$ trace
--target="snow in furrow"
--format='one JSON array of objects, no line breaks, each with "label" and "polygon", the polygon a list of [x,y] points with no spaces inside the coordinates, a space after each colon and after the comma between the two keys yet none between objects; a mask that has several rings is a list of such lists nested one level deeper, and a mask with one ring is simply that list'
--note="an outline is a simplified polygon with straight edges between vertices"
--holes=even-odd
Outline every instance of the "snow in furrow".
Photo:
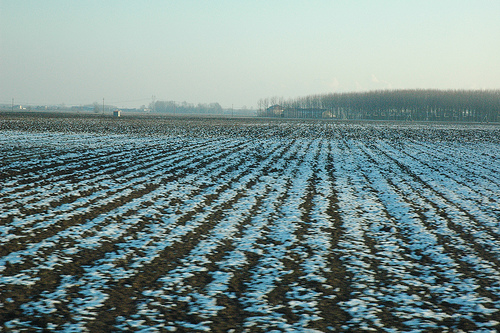
[{"label": "snow in furrow", "polygon": [[269,295],[277,286],[283,278],[294,272],[287,268],[286,261],[293,260],[290,254],[295,251],[298,256],[302,255],[295,232],[299,226],[303,212],[299,205],[304,200],[307,184],[312,175],[312,164],[316,153],[315,149],[309,149],[309,143],[304,141],[294,160],[290,162],[295,170],[291,177],[286,177],[290,183],[286,197],[278,212],[275,220],[268,226],[269,230],[266,238],[270,241],[265,244],[259,244],[262,249],[262,255],[256,266],[251,269],[251,277],[246,289],[240,300],[247,315],[243,324],[245,328],[268,330],[274,329],[287,330],[304,330],[313,321],[320,319],[315,297],[319,296],[317,292],[305,293],[298,284],[290,286],[290,290],[286,294],[289,304],[294,305],[301,318],[298,322],[290,323],[279,310],[283,305],[273,303],[268,299]]},{"label": "snow in furrow", "polygon": [[[1,216],[6,218],[10,215],[14,215],[17,228],[36,221],[38,216],[38,220],[63,214],[65,211],[57,211],[61,208],[72,209],[84,205],[90,200],[101,197],[106,197],[107,193],[112,194],[113,190],[120,191],[116,184],[116,179],[112,179],[108,173],[113,171],[116,167],[108,166],[111,164],[100,165],[97,160],[96,166],[77,171],[73,171],[72,176],[73,180],[71,182],[66,180],[58,181],[56,176],[51,183],[39,188],[30,190],[28,193],[14,193],[12,197],[25,196],[23,209],[37,209],[44,208],[51,211],[30,216],[30,218],[21,218],[19,210],[17,207],[9,211],[6,204],[1,204],[2,210]],[[146,166],[143,159],[138,161],[135,155],[135,159],[125,160],[121,161],[125,167],[124,172],[128,173],[130,179],[142,168]],[[68,205],[51,208],[51,204],[60,202],[65,197],[73,195],[80,196],[80,192],[86,191],[95,192],[85,200],[79,200]],[[17,206],[23,203],[18,200],[12,202]],[[161,159],[155,162],[161,164]],[[83,179],[78,176],[83,175]],[[64,175],[63,178],[69,177]],[[136,173],[132,173],[135,169]],[[102,188],[105,188],[100,192]]]},{"label": "snow in furrow", "polygon": [[[117,218],[126,214],[127,212],[139,209],[144,202],[148,202],[158,196],[162,195],[161,189],[151,192],[148,196],[137,197],[131,201],[80,225],[76,225],[63,230],[55,235],[35,244],[31,244],[24,250],[16,251],[8,254],[0,259],[0,272],[4,270],[6,263],[14,264],[23,262],[29,258],[35,264],[46,260],[38,253],[41,251],[46,252],[67,238],[73,240],[77,243],[70,248],[64,250],[64,253],[73,255],[77,253],[82,249],[95,248],[99,243],[102,237],[110,237],[104,233],[100,233],[96,228],[105,223],[109,223]],[[107,197],[99,202],[99,206],[82,207],[74,209],[69,203],[66,214],[61,214],[56,218],[40,223],[54,224],[61,220],[67,219],[73,216],[96,209],[116,200],[131,193],[132,189],[137,190],[142,188],[144,183],[160,183],[162,178],[166,178],[171,175],[163,169],[172,166],[178,167],[182,165],[189,165],[196,166],[192,162],[193,159],[199,158],[199,155],[188,152],[181,152],[179,158],[173,161],[169,159],[159,163],[151,168],[150,172],[145,175],[140,177],[133,175],[130,179],[129,183],[121,184],[119,190],[115,191],[116,194]],[[63,256],[59,257],[53,253],[54,261],[51,265],[54,265],[67,262],[70,258]],[[125,223],[121,225],[121,232],[115,236],[124,233],[132,224]],[[215,153],[208,149],[203,151],[207,156],[221,154],[221,151]],[[0,276],[0,284],[12,280],[8,276]],[[22,284],[26,275],[23,274],[23,279],[14,280]],[[88,235],[94,233],[94,236],[80,237],[84,234]],[[133,219],[130,221],[137,221],[137,219]],[[40,268],[33,271],[38,272]],[[187,155],[191,157],[186,159]]]},{"label": "snow in furrow", "polygon": [[[334,175],[338,198],[342,205],[338,205],[344,231],[342,237],[339,241],[335,250],[339,255],[344,264],[346,271],[352,276],[350,286],[352,290],[349,301],[340,302],[340,306],[352,317],[348,322],[344,324],[343,329],[357,330],[380,330],[383,326],[380,316],[382,305],[380,299],[381,293],[378,289],[376,274],[371,268],[371,263],[376,259],[369,247],[364,240],[369,229],[369,221],[375,221],[381,218],[379,204],[372,198],[362,198],[363,193],[358,193],[363,187],[366,180],[359,174],[355,160],[355,156],[349,153],[345,153],[346,148],[333,145],[331,152],[335,168]],[[386,240],[388,246],[395,242],[390,239]],[[365,196],[371,195],[368,192]],[[386,256],[392,254],[388,252]]]},{"label": "snow in furrow", "polygon": [[[455,231],[449,228],[447,223],[432,204],[431,206],[429,199],[422,195],[426,192],[422,185],[411,177],[404,173],[392,173],[386,176],[408,202],[411,202],[413,206],[419,207],[425,217],[425,221],[428,225],[428,229],[434,230],[436,234],[445,240],[447,247],[455,249],[459,254],[455,256],[457,260],[461,261],[467,265],[467,270],[474,270],[473,275],[479,277],[481,280],[488,281],[483,287],[493,295],[499,295],[500,287],[500,274],[497,270],[497,265],[485,259],[467,242]],[[382,155],[374,152],[370,155],[376,159],[377,165],[383,165],[390,162],[383,159]],[[495,300],[495,308],[500,309],[500,297],[497,296]]]},{"label": "snow in furrow", "polygon": [[[114,246],[120,249],[117,253],[109,253],[103,260],[98,260],[94,266],[86,267],[84,275],[76,282],[80,286],[79,293],[83,296],[68,305],[72,312],[76,314],[73,319],[76,323],[68,324],[66,328],[77,328],[81,329],[86,321],[92,320],[95,309],[101,306],[107,299],[106,289],[109,288],[108,281],[115,281],[131,277],[135,274],[145,265],[150,263],[158,256],[159,252],[181,241],[182,237],[204,223],[209,214],[237,193],[232,189],[224,191],[211,207],[202,207],[201,205],[205,200],[206,196],[214,192],[214,188],[223,186],[227,182],[232,180],[229,176],[219,177],[219,182],[210,188],[205,189],[200,195],[189,200],[187,204],[181,211],[188,212],[197,207],[203,208],[204,212],[196,215],[185,225],[177,225],[177,221],[183,217],[172,214],[168,218],[164,216],[162,224],[152,223],[141,232]],[[177,194],[172,189],[168,189],[169,195],[167,200],[160,200],[156,199],[154,207],[149,207],[135,213],[135,218],[156,218],[160,216],[159,210],[168,210],[171,201],[169,199],[189,197],[189,187],[193,187],[193,182],[201,177],[189,177],[184,185],[176,183]],[[199,174],[210,178],[217,178],[224,170],[223,166],[212,170],[200,168]],[[242,174],[253,161],[248,159],[245,163],[240,164],[239,169],[230,174],[233,178]],[[35,309],[46,301],[41,300],[28,305]],[[119,267],[115,265],[126,259],[128,268]],[[241,150],[233,155],[238,154],[240,159],[246,155],[247,150]],[[237,157],[231,155],[227,157],[231,164]],[[241,185],[249,181],[244,176]],[[143,255],[136,254],[139,249]],[[102,274],[103,270],[110,274]]]},{"label": "snow in furrow", "polygon": [[[117,139],[115,143],[111,143],[106,146],[98,146],[92,145],[92,148],[85,147],[80,140],[80,144],[69,142],[69,135],[60,135],[51,141],[42,140],[36,137],[32,138],[33,142],[37,142],[42,147],[30,148],[37,152],[34,156],[17,160],[6,156],[10,161],[3,167],[6,171],[18,169],[22,174],[21,176],[25,183],[23,187],[35,187],[37,184],[37,179],[33,173],[26,174],[26,170],[40,167],[40,159],[43,155],[43,164],[45,173],[52,173],[65,170],[72,167],[77,167],[83,163],[81,162],[94,164],[100,160],[107,159],[109,153],[112,157],[121,159],[130,155],[135,148],[136,140],[121,138]],[[20,177],[16,175],[9,183],[10,186],[16,184]],[[33,178],[29,183],[25,181],[28,174]],[[7,189],[9,192],[13,189],[20,190],[19,186]],[[65,145],[57,144],[63,141]],[[149,146],[153,143],[145,143]],[[51,148],[43,148],[47,146]],[[50,156],[58,155],[54,157]]]},{"label": "snow in furrow", "polygon": [[[326,279],[323,275],[324,272],[328,272],[331,270],[327,267],[326,256],[331,249],[332,243],[331,236],[328,231],[334,227],[331,218],[327,212],[329,208],[329,199],[333,194],[333,189],[334,185],[329,175],[329,170],[327,170],[327,163],[329,152],[329,143],[323,139],[319,148],[319,154],[317,160],[317,175],[318,183],[314,185],[316,189],[317,193],[312,199],[312,207],[308,229],[305,239],[305,244],[313,250],[313,254],[301,263],[302,269],[306,275],[302,278],[306,280],[321,283],[325,283]],[[329,286],[324,287],[329,288]]]},{"label": "snow in furrow", "polygon": [[[206,271],[207,258],[220,244],[222,240],[230,237],[226,234],[228,230],[233,236],[238,230],[236,226],[251,215],[256,199],[268,191],[266,183],[260,183],[247,191],[254,193],[253,198],[245,196],[232,205],[231,210],[224,213],[226,217],[211,230],[216,230],[215,234],[211,233],[212,237],[206,237],[193,249],[187,257],[181,260],[181,265],[159,279],[163,288],[156,290],[147,290],[142,293],[147,297],[147,301],[138,306],[139,312],[133,316],[137,318],[146,317],[151,322],[162,322],[158,317],[159,312],[157,308],[172,310],[183,303],[187,303],[195,314],[200,307],[200,303],[205,304],[205,309],[200,314],[202,318],[215,309],[219,309],[216,305],[209,302],[200,294],[187,285],[183,281],[194,276],[198,272]],[[283,143],[278,143],[280,147],[277,151],[270,155],[246,176],[235,183],[229,182],[231,188],[227,190],[229,197],[219,197],[212,210],[195,216],[194,220],[200,224],[209,216],[211,212],[236,196],[238,192],[237,189],[242,189],[255,179],[259,179],[261,174],[275,159],[282,149],[286,147]],[[206,330],[210,321],[199,323],[191,323],[180,321],[170,324],[193,330]],[[136,322],[127,318],[116,327],[123,329]],[[296,148],[298,144],[294,144],[286,153],[284,157]],[[155,299],[161,299],[161,303],[152,300]]]},{"label": "snow in furrow", "polygon": [[[471,151],[482,150],[475,144],[472,150],[469,144],[448,143],[445,145],[408,143],[404,145],[412,152],[412,156],[421,161],[434,170],[437,170],[462,185],[467,187],[468,191],[467,195],[483,210],[493,209],[500,210],[500,205],[498,193],[500,193],[500,166],[497,170],[484,167],[487,163],[484,154],[477,156],[469,156]],[[495,148],[490,146],[490,150]]]},{"label": "snow in furrow", "polygon": [[[80,315],[79,320],[87,319],[93,314],[92,309],[97,308],[107,298],[102,290],[106,289],[106,281],[126,278],[136,273],[142,265],[153,260],[156,254],[151,251],[151,244],[156,236],[158,244],[163,244],[162,249],[174,242],[180,240],[181,236],[187,232],[189,228],[183,228],[181,232],[166,235],[167,231],[173,229],[176,222],[176,218],[164,219],[162,225],[152,224],[150,230],[146,230],[133,237],[127,237],[124,243],[115,245],[120,249],[117,254],[111,253],[104,259],[97,261],[95,266],[84,267],[86,272],[82,278],[75,280],[73,277],[74,283],[60,285],[56,291],[51,293],[43,293],[40,300],[23,304],[23,311],[29,315],[48,313],[54,310],[54,305],[58,303],[58,298],[67,296],[67,287],[80,286],[82,297],[74,301],[78,305],[70,304],[69,306],[74,308],[74,312]],[[195,189],[194,185],[184,184],[179,181],[172,184],[166,185],[163,191],[170,194],[166,199],[156,201],[154,208],[150,207],[137,211],[133,219],[147,219],[155,217],[160,209],[167,209],[172,198],[183,198]],[[121,267],[116,267],[116,262],[123,259],[132,262],[128,270]],[[215,176],[224,170],[223,168],[212,168],[213,170],[204,174],[208,176]],[[143,250],[144,256],[137,256],[137,249]],[[206,188],[205,195],[213,192],[213,188]],[[200,205],[204,197],[202,193],[196,205]],[[219,183],[214,185],[215,187],[223,185]],[[111,230],[112,234],[116,233],[116,230]],[[101,272],[110,272],[105,275]],[[227,179],[221,178],[222,182]]]},{"label": "snow in furrow", "polygon": [[[217,306],[217,296],[225,292],[228,288],[228,284],[234,275],[234,270],[237,270],[248,263],[245,252],[249,252],[261,254],[263,249],[257,249],[252,246],[256,241],[262,239],[263,235],[262,228],[268,225],[268,221],[277,207],[277,201],[284,193],[286,186],[284,181],[270,175],[259,177],[260,182],[267,187],[270,193],[265,196],[264,203],[257,209],[261,211],[246,224],[242,232],[242,236],[233,240],[232,244],[235,248],[224,256],[223,260],[216,263],[218,269],[212,274],[213,278],[213,282],[209,283],[202,291],[191,294],[193,301],[188,303],[191,309],[191,313],[195,314],[203,318],[208,318],[215,317],[222,307]],[[286,165],[282,165],[284,160],[282,159],[273,166],[281,171],[281,176],[289,177],[291,170],[289,170],[290,164]]]},{"label": "snow in furrow", "polygon": [[427,168],[424,164],[408,155],[390,147],[380,148],[393,158],[397,160],[408,168],[423,181],[426,185],[424,192],[426,196],[449,216],[453,223],[460,227],[469,235],[474,236],[474,241],[484,247],[496,256],[497,260],[500,260],[500,226],[500,222],[493,211],[488,211],[488,206],[481,210],[476,206],[466,197],[459,197],[470,194],[470,191],[464,190],[460,190],[463,186],[438,173],[434,170]]},{"label": "snow in furrow", "polygon": [[[302,331],[313,332],[311,325],[314,321],[321,320],[328,321],[319,310],[317,305],[324,298],[335,298],[333,287],[327,284],[325,273],[331,272],[327,258],[332,250],[332,241],[331,232],[333,224],[327,212],[329,208],[329,199],[333,194],[333,184],[329,178],[327,167],[329,151],[328,147],[329,143],[325,139],[320,142],[316,141],[311,151],[318,154],[316,158],[316,173],[317,183],[313,185],[317,193],[312,198],[312,206],[307,226],[307,230],[302,243],[310,249],[310,254],[304,251],[299,255],[303,258],[300,264],[303,276],[300,276],[298,281],[294,282],[286,296],[293,313],[300,319],[292,325],[294,331]],[[320,284],[324,290],[332,291],[326,294],[317,288],[309,288],[304,286],[304,281],[310,285]]]},{"label": "snow in furrow", "polygon": [[427,142],[407,142],[405,144],[407,148],[415,152],[412,155],[424,160],[429,161],[431,156],[434,163],[438,166],[442,160],[447,161],[447,164],[465,171],[467,176],[468,174],[487,179],[497,188],[500,183],[500,166],[495,158],[491,153],[498,149],[498,144],[492,143],[477,143],[449,142],[438,144],[431,144]]},{"label": "snow in furrow", "polygon": [[[121,161],[126,168],[120,170],[118,173],[125,176],[118,177],[116,173],[108,174],[111,171],[116,170],[116,167],[110,167],[109,163],[84,169],[78,172],[74,175],[78,180],[78,173],[84,174],[84,179],[70,183],[68,181],[58,182],[56,181],[48,186],[67,195],[70,194],[79,195],[79,191],[84,191],[95,186],[97,191],[103,185],[107,188],[102,192],[93,193],[92,197],[97,198],[101,197],[106,197],[106,189],[109,194],[120,191],[134,183],[133,178],[138,175],[165,167],[169,164],[175,165],[179,158],[183,160],[187,156],[184,149],[181,153],[177,152],[159,158],[156,156],[154,163],[144,164],[143,154],[141,154],[141,159],[137,161],[137,156],[130,160]],[[35,208],[40,205],[47,206],[53,201],[60,202],[62,195],[56,196],[54,199],[53,194],[45,188],[34,190],[30,190],[34,193],[28,196],[24,193],[26,203],[40,197],[43,190],[43,197],[49,196],[43,203],[37,202],[32,204],[24,205],[25,208]],[[15,218],[17,222],[16,227],[20,227],[20,223],[28,223],[36,221],[36,215],[26,219]],[[190,155],[195,156],[197,151],[201,152],[206,151],[208,147],[193,147]],[[72,207],[77,207],[93,198],[87,198],[87,200],[80,200],[70,205]],[[57,211],[57,207],[46,214],[60,215],[62,212]],[[7,217],[9,211],[1,213],[3,217]],[[19,214],[19,210],[15,209],[13,214]],[[89,181],[89,175],[93,175],[92,180]],[[214,144],[213,149],[221,146]],[[68,208],[68,205],[62,205],[62,207]],[[43,219],[43,214],[39,214],[41,215],[39,219]],[[117,182],[122,184],[116,185]],[[16,196],[21,194],[16,193]]]},{"label": "snow in furrow", "polygon": [[[11,179],[9,182],[11,187],[11,194],[5,198],[14,201],[10,204],[20,203],[14,199],[22,196],[25,202],[32,202],[34,196],[44,193],[48,197],[46,201],[47,204],[54,201],[48,201],[52,195],[64,192],[60,188],[68,183],[68,177],[72,178],[71,182],[72,186],[78,186],[80,182],[86,185],[91,182],[95,183],[102,179],[110,178],[107,174],[112,172],[121,167],[125,167],[131,171],[138,168],[136,152],[131,152],[126,155],[112,156],[113,161],[109,161],[110,157],[104,155],[83,163],[81,161],[64,163],[63,165],[56,168],[45,168],[39,171],[34,175],[32,180],[27,181],[25,175],[21,175]],[[154,152],[150,152],[150,156],[141,155],[141,162],[145,164],[147,161],[156,157]],[[17,186],[12,186],[20,180],[17,178],[22,178],[24,184]],[[38,201],[25,208],[38,208]],[[103,148],[99,151],[103,153],[112,151]],[[51,179],[50,184],[45,184],[47,179]],[[61,171],[60,175],[56,174]],[[34,193],[34,195],[29,194]]]},{"label": "snow in furrow", "polygon": [[[160,160],[153,149],[148,149],[147,154],[141,153],[141,159],[137,161],[137,154],[126,159],[110,163],[104,158],[92,162],[90,167],[72,172],[72,181],[63,180],[69,176],[67,175],[50,178],[54,181],[43,187],[31,188],[24,192],[17,191],[11,195],[13,202],[16,206],[22,204],[24,208],[31,209],[29,208],[49,207],[51,202],[57,202],[62,199],[63,195],[73,192],[78,196],[78,191],[83,191],[87,189],[89,185],[98,186],[103,182],[113,182],[117,181],[116,169],[124,165],[124,169],[120,169],[119,174],[125,175],[129,180],[133,176],[144,172],[146,167],[152,170],[162,165],[160,163],[169,159],[169,155],[171,159],[175,159],[179,154],[175,152],[162,157]],[[2,216],[7,217],[10,212],[4,210],[9,206],[2,203]],[[196,151],[202,151],[208,147],[192,147],[193,156]],[[39,196],[46,198],[43,202],[38,201]],[[13,213],[15,216],[19,209],[14,207]],[[57,178],[63,178],[60,183]],[[110,172],[114,176],[111,180]],[[20,185],[21,189],[27,185]],[[22,200],[16,199],[23,196]],[[83,185],[84,189],[79,188]],[[18,189],[14,186],[13,189]],[[56,190],[56,193],[51,192]],[[103,166],[101,162],[105,163]]]},{"label": "snow in furrow", "polygon": [[[416,167],[422,173],[426,171],[432,172],[433,182],[429,185],[436,185],[436,188],[449,200],[476,218],[482,223],[494,228],[491,230],[500,236],[500,225],[498,217],[494,214],[499,212],[500,193],[498,185],[489,190],[487,186],[496,184],[489,182],[484,187],[484,183],[476,178],[470,179],[471,174],[467,172],[467,177],[465,177],[461,169],[457,167],[457,163],[453,160],[446,163],[440,158],[437,164],[431,159],[427,158],[420,160],[405,153],[404,163],[411,163],[412,167]],[[401,156],[401,152],[391,149],[390,152]],[[493,202],[489,200],[484,200],[487,198],[493,199]],[[432,146],[427,149],[432,151]],[[424,177],[428,180],[431,176]],[[409,161],[411,157],[412,161]]]},{"label": "snow in furrow", "polygon": [[[500,186],[497,126],[331,123],[275,121],[252,125],[208,126],[189,119],[184,126],[169,125],[156,137],[101,134],[26,133],[3,131],[0,137],[0,290],[0,331],[133,331],[152,332],[177,331],[275,331],[313,332],[326,331],[375,331],[398,332],[457,331],[492,332],[500,328]],[[116,121],[112,131],[127,132],[124,123]],[[43,122],[35,126],[42,131],[48,124]],[[92,125],[108,126],[98,119]]]},{"label": "snow in furrow", "polygon": [[[432,279],[422,266],[411,257],[406,255],[408,244],[400,238],[398,232],[401,228],[401,219],[410,217],[403,215],[394,216],[392,210],[387,208],[387,203],[380,196],[385,194],[378,191],[383,177],[375,172],[376,166],[369,161],[362,158],[362,153],[349,141],[348,146],[351,151],[345,159],[336,163],[336,175],[339,200],[343,202],[341,209],[345,237],[339,243],[339,251],[348,271],[352,273],[351,296],[349,300],[340,304],[353,318],[342,327],[349,330],[385,330],[406,328],[407,329],[439,329],[439,323],[450,317],[418,290],[431,288]],[[393,304],[391,310],[387,309],[385,304]],[[346,146],[336,153],[345,153]],[[424,270],[423,274],[416,273],[420,269]],[[421,307],[427,308],[424,312]],[[394,318],[389,320],[388,315]],[[348,202],[354,202],[351,206]]]},{"label": "snow in furrow", "polygon": [[[440,304],[452,304],[456,306],[455,314],[459,312],[461,319],[467,319],[473,322],[479,327],[493,327],[499,323],[495,321],[489,321],[497,310],[492,307],[491,300],[480,295],[475,291],[479,286],[475,279],[465,277],[458,270],[458,265],[446,252],[442,246],[438,244],[436,235],[428,230],[422,223],[410,205],[405,202],[398,192],[389,185],[385,177],[378,168],[369,165],[369,161],[363,161],[361,151],[353,152],[358,157],[358,166],[366,175],[372,187],[377,193],[378,198],[385,208],[390,216],[395,219],[399,232],[404,239],[404,243],[399,243],[415,254],[418,250],[419,255],[413,255],[417,261],[413,263],[413,269],[419,273],[416,286],[424,286]],[[409,319],[404,323],[415,329],[423,327],[420,321],[412,316],[416,309],[408,305],[403,307],[395,307],[397,316]],[[444,319],[447,317],[451,318],[451,313],[443,313],[438,316],[435,312],[431,317]],[[419,262],[422,257],[432,260],[432,264],[424,265]],[[428,276],[427,285],[422,285],[421,277]],[[414,305],[419,302],[414,295],[410,298]],[[434,284],[437,279],[443,281],[438,287]],[[417,313],[422,314],[421,309],[417,309]],[[397,290],[389,287],[388,290]]]}]

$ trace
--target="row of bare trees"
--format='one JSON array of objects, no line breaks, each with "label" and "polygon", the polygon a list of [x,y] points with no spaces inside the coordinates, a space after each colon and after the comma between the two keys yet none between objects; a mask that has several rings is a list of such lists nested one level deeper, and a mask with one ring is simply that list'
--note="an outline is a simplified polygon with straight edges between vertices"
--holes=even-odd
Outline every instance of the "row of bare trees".
[{"label": "row of bare trees", "polygon": [[340,119],[409,120],[434,121],[466,121],[491,122],[500,121],[500,90],[416,90],[387,90],[351,93],[336,93],[313,95],[286,100],[277,97],[259,100],[259,109],[264,110],[270,106],[277,104],[290,109],[323,109],[329,117]]},{"label": "row of bare trees", "polygon": [[196,105],[191,103],[184,102],[178,103],[174,101],[162,101],[158,100],[153,103],[150,103],[149,108],[154,111],[157,112],[175,114],[222,114],[223,112],[222,106],[218,103],[214,103],[204,104],[200,103]]}]

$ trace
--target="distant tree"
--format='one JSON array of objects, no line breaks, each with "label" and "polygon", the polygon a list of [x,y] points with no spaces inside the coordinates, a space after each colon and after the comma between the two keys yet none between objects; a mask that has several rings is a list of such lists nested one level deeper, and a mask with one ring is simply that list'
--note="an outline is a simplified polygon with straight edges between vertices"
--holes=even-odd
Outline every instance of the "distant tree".
[{"label": "distant tree", "polygon": [[223,112],[221,105],[218,103],[210,103],[209,105],[209,109],[211,114],[222,114],[222,110]]},{"label": "distant tree", "polygon": [[[279,102],[283,107],[293,109],[324,109],[328,114],[340,119],[375,119],[398,120],[463,121],[500,121],[500,90],[418,90],[386,90],[355,93],[337,93],[306,96]],[[267,108],[270,102],[276,102],[276,96],[269,99],[262,99],[258,102],[260,110]],[[261,115],[267,114],[261,111]],[[299,112],[295,114],[306,114]]]},{"label": "distant tree", "polygon": [[211,104],[198,103],[197,105],[184,101],[180,103],[173,101],[164,101],[158,100],[149,104],[149,108],[158,112],[174,114],[190,114],[194,113],[199,114],[223,114],[223,109],[219,103],[209,103]]},{"label": "distant tree", "polygon": [[96,102],[94,102],[93,105],[93,109],[94,113],[100,113],[100,105]]}]

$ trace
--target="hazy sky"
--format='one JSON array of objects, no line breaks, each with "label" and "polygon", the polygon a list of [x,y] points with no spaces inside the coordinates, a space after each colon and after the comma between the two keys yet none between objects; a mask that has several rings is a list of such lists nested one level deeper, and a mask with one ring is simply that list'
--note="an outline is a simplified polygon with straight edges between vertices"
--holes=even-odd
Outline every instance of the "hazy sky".
[{"label": "hazy sky", "polygon": [[369,90],[391,88],[500,89],[500,0],[492,0],[250,0],[246,1],[192,0],[0,0],[0,103],[10,103],[14,97],[16,104],[61,104],[74,105],[105,101],[120,106],[137,106],[150,103],[152,94],[161,100],[187,101],[194,103],[220,102],[225,107],[257,106],[259,98],[274,96],[295,97],[319,93]]}]

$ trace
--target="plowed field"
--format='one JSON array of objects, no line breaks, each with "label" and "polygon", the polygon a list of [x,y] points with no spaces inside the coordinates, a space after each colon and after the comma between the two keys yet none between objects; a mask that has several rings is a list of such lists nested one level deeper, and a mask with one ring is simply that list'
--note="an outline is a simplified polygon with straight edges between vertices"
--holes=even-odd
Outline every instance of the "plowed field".
[{"label": "plowed field", "polygon": [[310,122],[204,119],[61,117],[8,117],[0,118],[0,331],[55,331],[232,332],[453,331],[500,331],[500,125],[456,125]]}]

